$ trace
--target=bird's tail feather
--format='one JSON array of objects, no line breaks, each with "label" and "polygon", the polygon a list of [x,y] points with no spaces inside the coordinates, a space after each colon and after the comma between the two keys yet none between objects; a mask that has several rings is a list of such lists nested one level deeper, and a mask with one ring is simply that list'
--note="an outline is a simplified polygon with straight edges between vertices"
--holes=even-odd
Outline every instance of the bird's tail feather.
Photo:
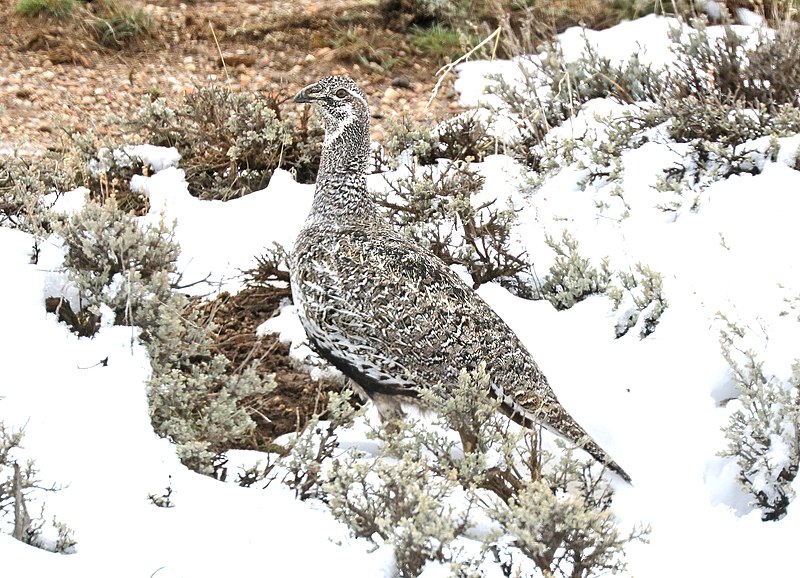
[{"label": "bird's tail feather", "polygon": [[[503,405],[500,409],[514,422],[529,429],[540,426],[557,435],[576,444],[577,447],[582,449],[591,455],[597,461],[622,478],[627,484],[632,484],[631,478],[624,469],[609,456],[579,424],[566,414],[560,416],[561,420],[547,419],[543,416],[537,416],[516,406]],[[561,427],[553,426],[553,421],[561,421]]]}]

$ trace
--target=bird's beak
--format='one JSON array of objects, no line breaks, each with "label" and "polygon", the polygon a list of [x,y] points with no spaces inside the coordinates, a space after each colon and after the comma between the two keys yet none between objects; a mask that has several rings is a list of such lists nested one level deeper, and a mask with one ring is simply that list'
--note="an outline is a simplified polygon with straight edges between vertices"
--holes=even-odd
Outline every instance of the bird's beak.
[{"label": "bird's beak", "polygon": [[312,103],[315,99],[312,95],[316,88],[316,84],[311,84],[302,89],[298,94],[294,97],[293,102],[298,103]]}]

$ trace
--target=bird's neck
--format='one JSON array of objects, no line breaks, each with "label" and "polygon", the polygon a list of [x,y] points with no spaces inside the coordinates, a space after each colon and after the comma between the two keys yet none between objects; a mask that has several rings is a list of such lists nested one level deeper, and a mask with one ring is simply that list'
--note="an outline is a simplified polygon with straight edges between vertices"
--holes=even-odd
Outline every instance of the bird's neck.
[{"label": "bird's neck", "polygon": [[315,219],[324,218],[340,222],[358,220],[369,220],[377,217],[377,210],[366,185],[366,171],[369,148],[369,135],[366,128],[359,133],[350,132],[337,135],[333,138],[326,137],[317,178],[315,194],[311,212]]}]

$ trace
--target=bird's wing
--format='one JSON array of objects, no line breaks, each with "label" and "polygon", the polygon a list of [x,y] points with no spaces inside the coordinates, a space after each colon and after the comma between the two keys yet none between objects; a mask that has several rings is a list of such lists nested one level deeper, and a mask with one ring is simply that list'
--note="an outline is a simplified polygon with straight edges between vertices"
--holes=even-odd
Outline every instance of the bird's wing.
[{"label": "bird's wing", "polygon": [[511,396],[532,409],[555,398],[531,356],[510,329],[489,306],[437,257],[390,229],[367,231],[354,227],[340,230],[330,247],[315,247],[313,262],[295,264],[299,272],[295,281],[303,293],[306,330],[320,353],[364,387],[389,393],[414,395],[416,387],[455,382],[461,369],[474,369],[484,360],[500,390],[494,392],[501,396]]}]

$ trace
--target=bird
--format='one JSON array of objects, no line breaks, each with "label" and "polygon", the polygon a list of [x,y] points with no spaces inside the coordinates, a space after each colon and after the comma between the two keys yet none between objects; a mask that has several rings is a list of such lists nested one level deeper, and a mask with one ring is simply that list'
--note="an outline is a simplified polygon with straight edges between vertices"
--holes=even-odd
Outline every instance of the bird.
[{"label": "bird", "polygon": [[579,446],[630,484],[631,478],[571,416],[559,401],[530,352],[500,316],[438,257],[392,227],[382,215],[367,188],[366,176],[370,147],[370,110],[366,95],[348,76],[328,76],[303,88],[293,99],[295,103],[312,105],[324,125],[325,133],[311,209],[296,239],[290,259],[290,284],[294,303],[312,349],[339,370],[377,405],[382,417],[407,400],[418,400],[419,389],[435,387],[445,391],[456,387],[461,369],[474,370],[483,362],[491,378],[487,395],[499,400],[499,409],[514,422],[530,429],[538,425]]}]

